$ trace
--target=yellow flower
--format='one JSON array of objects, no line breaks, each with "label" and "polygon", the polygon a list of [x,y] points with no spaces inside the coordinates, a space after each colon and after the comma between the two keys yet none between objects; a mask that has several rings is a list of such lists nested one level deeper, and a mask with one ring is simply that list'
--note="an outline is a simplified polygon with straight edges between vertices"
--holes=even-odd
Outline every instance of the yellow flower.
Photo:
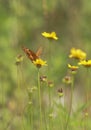
[{"label": "yellow flower", "polygon": [[68,68],[72,70],[70,71],[75,71],[80,67],[76,66],[73,66],[69,64],[68,63]]},{"label": "yellow flower", "polygon": [[59,40],[58,39],[58,37],[57,37],[55,32],[47,33],[48,32],[43,32],[42,35],[43,36],[49,39]]},{"label": "yellow flower", "polygon": [[91,67],[91,60],[83,60],[81,61],[77,64],[82,65],[86,67]]},{"label": "yellow flower", "polygon": [[32,62],[39,68],[41,68],[43,66],[47,66],[47,62],[42,60],[43,59],[36,59],[36,60]]},{"label": "yellow flower", "polygon": [[70,53],[69,58],[73,58],[77,59],[82,60],[86,59],[86,53],[79,49],[72,48],[70,52],[71,54]]}]

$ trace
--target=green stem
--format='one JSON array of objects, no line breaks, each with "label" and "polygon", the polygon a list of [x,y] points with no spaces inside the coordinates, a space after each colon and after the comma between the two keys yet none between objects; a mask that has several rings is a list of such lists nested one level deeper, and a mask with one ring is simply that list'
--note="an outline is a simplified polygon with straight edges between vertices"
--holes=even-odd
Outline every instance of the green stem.
[{"label": "green stem", "polygon": [[[32,104],[30,104],[31,106],[29,106],[29,108],[28,108],[29,110],[28,110],[29,116],[28,116],[28,123],[29,123],[28,126],[29,126],[29,130],[31,128],[31,130],[33,130],[33,113],[35,112],[33,111],[33,105]],[[29,124],[31,124],[29,125]]]},{"label": "green stem", "polygon": [[[48,71],[48,75],[50,79],[51,77],[50,78],[52,70],[52,69],[51,65],[52,67],[52,51],[51,42],[52,41],[48,40],[49,48],[49,52],[48,50],[49,55],[48,60],[49,60]],[[48,85],[48,89],[49,97],[49,114],[48,112],[49,116],[48,114],[49,121],[48,119],[49,123],[49,130],[53,129],[52,128],[52,123],[49,115],[51,114],[51,90],[52,92],[50,85]]]},{"label": "green stem", "polygon": [[[89,99],[89,78],[87,78],[87,84],[85,90],[86,88],[86,99],[87,111],[88,113],[88,107],[89,103],[88,105]],[[87,67],[87,77],[89,77],[89,71]]]},{"label": "green stem", "polygon": [[4,109],[5,111],[4,104],[5,104],[4,97],[5,94],[3,81],[4,81],[2,77],[3,77],[1,73],[0,74],[0,83],[2,95],[1,94],[1,99],[2,103],[1,101],[2,105],[2,109],[3,107],[2,111],[1,116],[3,119],[2,121],[1,119],[2,123],[2,128],[4,129],[5,124],[6,126],[5,122],[5,120],[4,116],[5,118],[5,114]]},{"label": "green stem", "polygon": [[[31,130],[33,130],[33,118],[34,110],[33,106],[32,93],[30,93],[28,94],[29,98],[28,107],[27,105],[28,109],[27,107],[28,111],[26,112],[30,113],[28,115],[28,120],[29,122],[28,123],[30,124],[31,128]],[[28,126],[29,126],[30,125],[28,125]],[[30,130],[30,127],[29,128]]]},{"label": "green stem", "polygon": [[42,129],[42,115],[41,102],[41,94],[40,81],[40,72],[38,68],[38,90],[39,102],[39,106],[40,118],[40,129]]},{"label": "green stem", "polygon": [[86,102],[85,100],[86,104],[86,108],[85,113],[86,114],[87,112],[88,116],[85,115],[85,118],[84,117],[85,121],[84,124],[85,122],[84,129],[87,130],[88,128],[88,117],[90,112],[89,103],[89,94],[90,90],[89,85],[89,68],[87,68],[87,77],[86,75],[87,79],[85,88],[86,94],[86,100],[85,98]]},{"label": "green stem", "polygon": [[49,88],[48,87],[49,91],[49,109],[51,109],[51,93],[50,88],[51,90],[50,86],[48,86]]},{"label": "green stem", "polygon": [[[17,66],[17,81],[18,89],[18,93],[20,93],[20,94],[19,96],[20,96],[19,99],[19,104],[20,104],[22,103],[20,103],[22,99],[21,100],[21,95],[20,91],[21,91],[22,84],[22,80],[23,82],[24,80],[22,77],[22,71],[21,73],[22,70],[21,69],[22,65],[18,65],[20,66]],[[23,128],[25,130],[24,119],[24,111],[22,111],[21,120]],[[21,108],[21,106],[20,105],[17,107]]]},{"label": "green stem", "polygon": [[48,87],[49,95],[49,111],[48,115],[49,121],[49,130],[51,130],[51,126],[49,114],[50,114],[51,106],[51,97],[50,86],[48,86],[49,88]]},{"label": "green stem", "polygon": [[71,95],[70,104],[70,108],[67,119],[65,130],[69,129],[68,128],[68,126],[70,119],[70,117],[72,109],[72,104],[73,92],[74,80],[74,76],[72,74],[72,78],[71,89]]}]

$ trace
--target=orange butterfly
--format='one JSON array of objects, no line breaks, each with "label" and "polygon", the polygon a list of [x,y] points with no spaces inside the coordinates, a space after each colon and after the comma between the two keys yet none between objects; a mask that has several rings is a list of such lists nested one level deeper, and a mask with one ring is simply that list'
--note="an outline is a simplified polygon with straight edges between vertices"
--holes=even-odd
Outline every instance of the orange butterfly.
[{"label": "orange butterfly", "polygon": [[39,48],[36,53],[29,49],[25,47],[22,47],[24,52],[25,52],[28,57],[33,63],[34,60],[35,62],[37,58],[38,60],[40,56],[42,51],[42,48]]}]

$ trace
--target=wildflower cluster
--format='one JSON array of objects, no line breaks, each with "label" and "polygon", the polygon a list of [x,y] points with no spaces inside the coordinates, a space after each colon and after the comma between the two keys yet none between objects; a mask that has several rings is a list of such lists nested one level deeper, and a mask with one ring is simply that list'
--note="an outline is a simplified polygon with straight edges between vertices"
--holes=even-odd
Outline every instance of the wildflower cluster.
[{"label": "wildflower cluster", "polygon": [[[39,122],[40,124],[38,129],[42,130],[44,126],[44,120],[48,119],[48,125],[46,128],[48,127],[49,130],[52,130],[53,128],[53,122],[51,121],[58,119],[56,118],[60,112],[58,112],[58,109],[61,110],[64,118],[67,117],[67,121],[66,119],[63,123],[64,127],[60,127],[62,128],[66,130],[67,130],[70,128],[69,126],[71,114],[73,113],[72,108],[73,110],[73,98],[74,90],[75,76],[81,65],[87,68],[91,67],[91,60],[87,60],[87,55],[84,51],[80,49],[72,48],[70,51],[69,58],[73,59],[77,62],[71,62],[75,64],[72,64],[68,63],[67,70],[67,74],[63,79],[63,86],[58,88],[56,92],[57,92],[59,102],[59,104],[61,100],[61,105],[58,105],[57,111],[55,107],[56,112],[54,112],[54,105],[58,103],[56,103],[54,104],[53,98],[55,97],[54,82],[55,81],[49,80],[50,75],[46,76],[45,74],[41,76],[40,73],[40,68],[44,66],[49,67],[47,63],[47,61],[43,60],[42,59],[40,55],[41,53],[41,49],[38,49],[38,51],[36,53],[33,51],[25,47],[23,47],[23,51],[24,51],[28,58],[34,66],[36,66],[38,74],[37,85],[36,87],[32,87],[28,88],[28,97],[29,101],[28,104],[29,108],[29,112],[31,111],[31,115],[35,113],[33,111],[37,108],[38,108],[38,112]],[[58,38],[55,32],[44,32],[43,31],[42,36],[50,40],[58,40]],[[18,65],[23,61],[23,57],[22,55],[18,55],[16,59],[16,65]],[[44,99],[45,100],[49,103],[46,103],[48,111],[47,109],[47,112],[45,107],[41,104],[44,103]],[[86,106],[88,103],[88,91],[87,89],[85,96],[86,94]],[[89,114],[89,112],[87,108],[84,110],[86,111],[84,115],[85,115],[86,118]],[[46,94],[47,96],[45,97],[45,91],[49,93]],[[38,97],[35,101],[35,96],[37,96],[38,94]],[[31,120],[33,117],[35,115],[31,116]],[[33,121],[30,122],[32,122],[31,125],[33,125]],[[42,87],[43,85],[47,87]],[[50,71],[50,69],[47,70]],[[44,88],[45,90],[44,92]],[[35,106],[36,104],[36,108]],[[43,114],[44,112],[44,116]],[[49,61],[50,63],[50,60]],[[66,87],[67,86],[69,87]],[[46,119],[43,119],[44,118]]]},{"label": "wildflower cluster", "polygon": [[[78,65],[82,65],[86,67],[91,67],[91,60],[87,60],[87,54],[81,50],[79,49],[72,48],[70,52],[69,58],[74,58],[79,60]],[[72,66],[68,65],[69,68],[72,68],[70,67]],[[78,68],[77,66],[76,68]]]},{"label": "wildflower cluster", "polygon": [[[73,66],[69,64],[68,63],[68,68],[70,68],[72,72],[75,71],[77,71],[80,66],[82,65],[83,66],[86,68],[90,68],[91,66],[91,58],[90,60],[86,60],[89,58],[87,58],[87,54],[81,50],[79,49],[72,48],[70,52],[69,58],[79,59],[77,60],[77,62],[78,60],[77,65],[80,65],[79,67],[77,66]],[[88,81],[87,80],[87,85],[85,87],[85,100],[86,106],[89,102],[90,93],[89,95],[90,92],[89,93],[90,90],[90,89],[88,85]],[[90,111],[89,112],[89,107],[88,105],[85,109],[85,117],[87,117],[89,115]],[[88,76],[88,73],[87,74]]]}]

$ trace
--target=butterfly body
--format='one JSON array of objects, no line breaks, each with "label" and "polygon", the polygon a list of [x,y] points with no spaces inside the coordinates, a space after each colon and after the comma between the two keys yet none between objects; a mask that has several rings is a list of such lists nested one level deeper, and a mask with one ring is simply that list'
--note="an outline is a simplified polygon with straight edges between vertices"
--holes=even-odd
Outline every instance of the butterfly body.
[{"label": "butterfly body", "polygon": [[40,58],[39,57],[41,53],[42,49],[40,47],[36,53],[29,49],[25,47],[23,47],[23,50],[31,61],[34,62],[32,61],[37,61],[35,60]]}]

